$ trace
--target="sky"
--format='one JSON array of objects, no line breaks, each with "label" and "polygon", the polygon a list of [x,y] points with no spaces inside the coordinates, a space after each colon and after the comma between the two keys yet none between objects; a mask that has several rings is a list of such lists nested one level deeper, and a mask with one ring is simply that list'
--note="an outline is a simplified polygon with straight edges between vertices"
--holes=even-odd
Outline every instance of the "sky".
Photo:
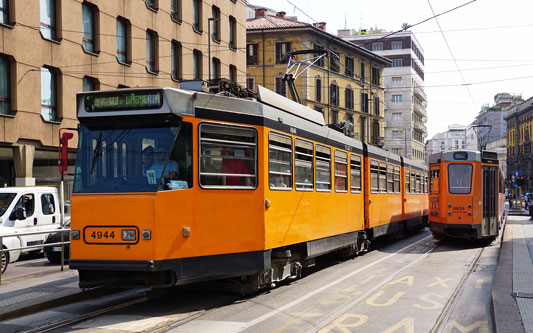
[{"label": "sky", "polygon": [[378,28],[393,32],[401,29],[404,22],[413,25],[462,5],[466,5],[411,28],[423,50],[425,61],[425,75],[424,90],[427,96],[428,130],[428,140],[438,133],[448,131],[448,125],[455,124],[470,125],[484,104],[493,105],[496,93],[505,92],[522,96],[525,101],[533,95],[533,1],[529,0],[375,0],[367,1],[353,0],[257,0],[249,2],[255,6],[263,6],[279,11],[285,11],[288,16],[297,16],[300,22],[327,22],[326,30],[335,35],[338,29]]}]

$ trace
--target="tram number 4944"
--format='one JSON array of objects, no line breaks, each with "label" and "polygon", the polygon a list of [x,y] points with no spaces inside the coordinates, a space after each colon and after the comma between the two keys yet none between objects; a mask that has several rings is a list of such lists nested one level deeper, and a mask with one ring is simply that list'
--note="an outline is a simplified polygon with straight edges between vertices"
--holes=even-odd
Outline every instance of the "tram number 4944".
[{"label": "tram number 4944", "polygon": [[93,231],[90,236],[91,238],[96,239],[114,239],[115,237],[114,231],[109,232],[107,231],[104,232],[100,231]]}]

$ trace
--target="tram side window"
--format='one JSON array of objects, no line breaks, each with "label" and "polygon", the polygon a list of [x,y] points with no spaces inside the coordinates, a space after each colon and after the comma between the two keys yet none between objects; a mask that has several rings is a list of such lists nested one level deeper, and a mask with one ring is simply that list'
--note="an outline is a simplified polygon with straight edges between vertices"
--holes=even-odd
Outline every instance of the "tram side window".
[{"label": "tram side window", "polygon": [[299,139],[295,139],[295,186],[296,190],[303,191],[312,191],[314,182],[313,175],[313,170],[314,150],[313,143],[305,141]]},{"label": "tram side window", "polygon": [[360,193],[361,191],[361,157],[356,155],[351,154],[350,157],[351,181],[350,179],[351,191],[353,193]]},{"label": "tram side window", "polygon": [[420,194],[421,192],[421,176],[419,172],[417,172],[416,175],[416,193]]},{"label": "tram side window", "polygon": [[448,164],[448,177],[449,193],[454,194],[465,194],[470,193],[471,189],[472,177],[472,170],[473,166],[470,164]]},{"label": "tram side window", "polygon": [[417,193],[416,190],[416,175],[414,171],[411,171],[411,192],[412,194],[416,194]]},{"label": "tram side window", "polygon": [[202,188],[224,189],[228,188],[237,189],[254,189],[257,184],[257,174],[256,170],[257,152],[257,132],[252,128],[203,123],[200,126],[200,164],[199,168],[200,184]]},{"label": "tram side window", "polygon": [[292,137],[287,136],[272,132],[269,132],[269,179],[270,189],[277,190],[292,190]]},{"label": "tram side window", "polygon": [[405,190],[406,194],[409,194],[411,192],[410,179],[410,170],[406,168],[404,169],[405,175]]},{"label": "tram side window", "polygon": [[381,193],[386,193],[387,191],[387,174],[386,176],[387,170],[387,163],[385,162],[380,162],[379,169],[379,189]]},{"label": "tram side window", "polygon": [[400,185],[401,187],[400,178],[400,167],[396,166],[394,168],[394,192],[396,193],[400,193]]},{"label": "tram side window", "polygon": [[379,178],[378,180],[379,174],[379,162],[371,159],[370,168],[371,192],[375,193],[379,192]]},{"label": "tram side window", "polygon": [[347,153],[341,151],[335,150],[335,192],[347,192],[348,185],[347,166]]},{"label": "tram side window", "polygon": [[331,191],[331,149],[327,147],[319,145],[316,145],[316,187],[317,191]]},{"label": "tram side window", "polygon": [[391,164],[389,164],[387,168],[387,192],[389,193],[393,193],[394,189],[394,166]]},{"label": "tram side window", "polygon": [[426,174],[424,177],[424,185],[425,183],[424,192],[426,194],[428,194],[428,177]]}]

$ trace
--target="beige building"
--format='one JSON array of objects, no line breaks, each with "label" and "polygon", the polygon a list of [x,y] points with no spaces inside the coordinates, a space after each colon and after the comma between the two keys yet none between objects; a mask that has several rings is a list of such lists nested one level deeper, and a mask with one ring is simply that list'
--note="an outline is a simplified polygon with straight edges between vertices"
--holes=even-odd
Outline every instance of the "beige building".
[{"label": "beige building", "polygon": [[[212,78],[226,78],[244,85],[246,76],[245,50],[246,40],[246,5],[238,0],[129,0],[125,1],[93,0],[87,1],[65,0],[0,1],[0,185],[27,185],[53,183],[60,178],[57,168],[58,130],[63,127],[77,127],[75,93],[85,90],[100,90],[127,87],[158,86],[180,87],[180,81],[195,79],[207,80],[210,72]],[[76,136],[70,146],[76,146]],[[210,29],[213,38],[207,37]]]}]

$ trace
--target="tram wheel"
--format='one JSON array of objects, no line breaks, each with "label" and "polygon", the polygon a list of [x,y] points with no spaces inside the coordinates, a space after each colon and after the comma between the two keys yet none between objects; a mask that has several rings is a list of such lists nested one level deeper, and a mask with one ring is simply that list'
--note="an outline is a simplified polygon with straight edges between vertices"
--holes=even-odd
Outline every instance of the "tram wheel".
[{"label": "tram wheel", "polygon": [[432,233],[434,239],[437,240],[441,240],[443,239],[443,235],[436,233]]}]

